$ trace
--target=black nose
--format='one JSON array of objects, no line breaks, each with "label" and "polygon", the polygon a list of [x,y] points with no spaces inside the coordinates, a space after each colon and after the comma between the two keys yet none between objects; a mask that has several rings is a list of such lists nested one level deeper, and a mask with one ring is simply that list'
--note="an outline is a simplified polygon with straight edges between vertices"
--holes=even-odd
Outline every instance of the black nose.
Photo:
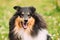
[{"label": "black nose", "polygon": [[24,20],[24,21],[26,24],[28,20]]}]

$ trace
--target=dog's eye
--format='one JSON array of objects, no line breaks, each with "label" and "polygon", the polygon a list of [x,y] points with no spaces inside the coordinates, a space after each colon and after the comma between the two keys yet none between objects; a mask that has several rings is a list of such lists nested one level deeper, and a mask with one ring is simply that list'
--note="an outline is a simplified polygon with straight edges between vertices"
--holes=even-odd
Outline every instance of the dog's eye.
[{"label": "dog's eye", "polygon": [[28,15],[29,19],[31,16],[32,15]]},{"label": "dog's eye", "polygon": [[20,14],[23,16],[24,16],[24,14]]},{"label": "dog's eye", "polygon": [[24,14],[21,14],[20,17],[23,18]]}]

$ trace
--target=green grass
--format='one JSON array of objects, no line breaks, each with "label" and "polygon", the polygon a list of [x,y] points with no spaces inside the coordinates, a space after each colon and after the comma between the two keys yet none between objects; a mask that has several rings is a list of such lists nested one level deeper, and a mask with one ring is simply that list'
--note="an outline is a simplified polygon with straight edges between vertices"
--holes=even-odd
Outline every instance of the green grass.
[{"label": "green grass", "polygon": [[[14,13],[16,11],[12,8],[16,5],[23,6],[32,6],[36,7],[37,12],[41,14],[44,18],[46,20],[49,33],[52,35],[52,39],[55,40],[60,40],[60,11],[56,10],[56,8],[54,7],[56,7],[53,1],[54,0],[0,0],[0,40],[8,40],[9,26],[9,20]],[[60,4],[60,1],[59,2]]]}]

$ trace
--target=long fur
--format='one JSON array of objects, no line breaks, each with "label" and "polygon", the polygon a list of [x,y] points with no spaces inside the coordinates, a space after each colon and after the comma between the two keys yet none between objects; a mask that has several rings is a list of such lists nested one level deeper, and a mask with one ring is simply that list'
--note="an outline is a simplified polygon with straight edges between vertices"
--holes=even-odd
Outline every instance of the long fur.
[{"label": "long fur", "polygon": [[[47,37],[47,34],[49,36],[48,33],[46,29],[47,27],[45,22],[44,19],[42,18],[42,16],[35,12],[31,16],[35,19],[35,22],[33,26],[31,33],[29,35],[30,35],[30,37],[27,37],[27,39],[25,39],[25,40],[28,40],[28,38],[30,38],[31,37],[31,39],[29,39],[29,40],[51,40]],[[21,37],[18,37],[18,35],[13,33],[15,33],[15,31],[13,31],[15,27],[15,21],[18,16],[20,15],[17,12],[13,15],[13,17],[10,19],[10,21],[9,21],[9,40],[24,40],[24,39],[21,38]],[[24,34],[25,34],[25,37],[24,38],[26,38],[26,36],[27,34],[24,33],[24,34],[22,34],[24,36]],[[42,37],[39,39],[39,37]],[[39,36],[36,36],[39,35]],[[42,31],[40,32],[40,31]],[[18,30],[17,30],[18,31]],[[19,34],[20,34],[20,33]],[[38,37],[38,38],[37,37]],[[44,38],[43,37],[44,37]],[[46,37],[46,38],[45,38]],[[44,38],[45,38],[45,39]],[[48,39],[47,39],[48,38]]]}]

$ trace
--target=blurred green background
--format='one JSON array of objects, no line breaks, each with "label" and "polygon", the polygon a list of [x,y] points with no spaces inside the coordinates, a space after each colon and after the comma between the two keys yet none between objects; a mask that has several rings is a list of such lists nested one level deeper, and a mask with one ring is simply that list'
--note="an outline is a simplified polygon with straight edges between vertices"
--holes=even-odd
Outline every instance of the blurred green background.
[{"label": "blurred green background", "polygon": [[13,15],[15,12],[16,11],[12,8],[17,5],[20,6],[34,6],[35,7],[37,12],[42,15],[47,23],[48,30],[51,35],[53,40],[60,40],[60,0],[0,0],[0,40],[8,40],[9,26],[9,20]]}]

